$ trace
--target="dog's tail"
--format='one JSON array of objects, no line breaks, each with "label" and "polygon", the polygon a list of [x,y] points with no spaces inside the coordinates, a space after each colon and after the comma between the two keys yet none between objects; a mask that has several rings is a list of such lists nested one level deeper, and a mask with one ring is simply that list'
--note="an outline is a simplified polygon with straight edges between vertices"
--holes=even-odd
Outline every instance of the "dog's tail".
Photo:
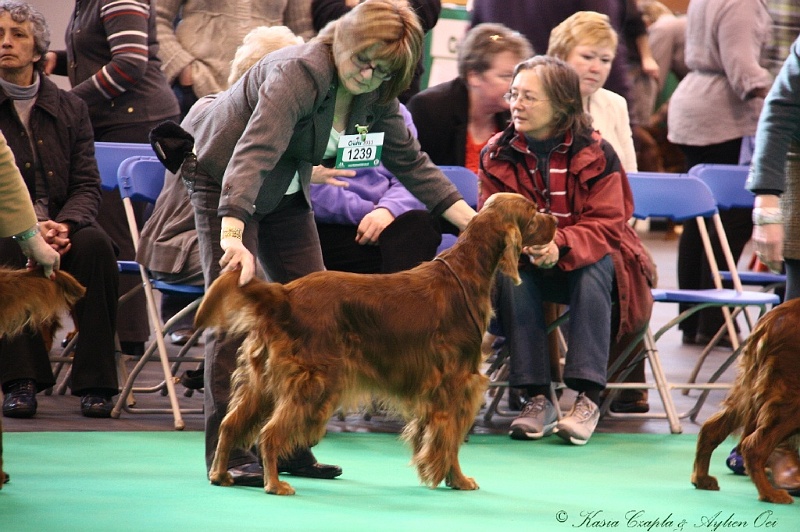
[{"label": "dog's tail", "polygon": [[287,295],[283,285],[254,279],[243,286],[239,286],[239,271],[225,272],[212,283],[196,313],[195,320],[195,328],[217,328],[233,334],[246,334],[258,327],[259,319],[275,318],[288,311]]}]

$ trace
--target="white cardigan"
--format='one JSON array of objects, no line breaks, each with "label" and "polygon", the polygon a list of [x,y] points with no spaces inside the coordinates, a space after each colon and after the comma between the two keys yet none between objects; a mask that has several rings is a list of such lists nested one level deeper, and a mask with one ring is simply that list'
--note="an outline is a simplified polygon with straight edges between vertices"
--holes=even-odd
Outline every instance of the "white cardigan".
[{"label": "white cardigan", "polygon": [[601,136],[611,144],[619,157],[625,172],[637,172],[638,168],[626,100],[621,96],[611,91],[601,88],[588,98],[588,105],[586,110],[592,117],[593,128],[600,132]]}]

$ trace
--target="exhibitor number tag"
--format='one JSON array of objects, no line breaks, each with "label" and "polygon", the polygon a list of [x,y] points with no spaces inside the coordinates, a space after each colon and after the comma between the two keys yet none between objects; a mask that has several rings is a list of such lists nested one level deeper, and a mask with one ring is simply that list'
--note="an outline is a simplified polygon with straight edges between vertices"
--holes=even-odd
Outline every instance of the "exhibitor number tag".
[{"label": "exhibitor number tag", "polygon": [[340,137],[337,151],[336,168],[343,169],[349,169],[373,167],[380,165],[381,152],[384,140],[384,132],[349,135],[344,135]]}]

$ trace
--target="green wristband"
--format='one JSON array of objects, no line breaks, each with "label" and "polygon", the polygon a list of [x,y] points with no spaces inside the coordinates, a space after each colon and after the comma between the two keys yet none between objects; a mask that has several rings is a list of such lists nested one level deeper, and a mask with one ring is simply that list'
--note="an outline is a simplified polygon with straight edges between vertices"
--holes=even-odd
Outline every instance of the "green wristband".
[{"label": "green wristband", "polygon": [[34,237],[39,231],[39,224],[37,223],[31,228],[27,230],[12,237],[15,241],[22,242],[28,240]]}]

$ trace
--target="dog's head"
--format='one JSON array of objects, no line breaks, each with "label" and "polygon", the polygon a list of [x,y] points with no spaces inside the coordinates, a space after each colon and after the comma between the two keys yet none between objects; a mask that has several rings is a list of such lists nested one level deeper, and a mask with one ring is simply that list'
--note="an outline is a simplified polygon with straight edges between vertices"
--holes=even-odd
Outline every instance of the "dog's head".
[{"label": "dog's head", "polygon": [[54,281],[45,278],[40,270],[17,270],[0,268],[0,299],[3,303],[0,312],[0,336],[5,335],[14,336],[26,328],[41,331],[47,341],[59,326],[59,314],[66,309],[72,309],[85,293],[85,289],[74,277],[63,271],[56,271]]},{"label": "dog's head", "polygon": [[488,198],[478,216],[491,216],[497,218],[505,230],[505,248],[499,263],[499,270],[517,284],[521,282],[518,272],[519,259],[523,246],[545,245],[552,240],[556,232],[557,221],[554,216],[538,212],[536,204],[520,195],[512,193],[496,193]]}]

